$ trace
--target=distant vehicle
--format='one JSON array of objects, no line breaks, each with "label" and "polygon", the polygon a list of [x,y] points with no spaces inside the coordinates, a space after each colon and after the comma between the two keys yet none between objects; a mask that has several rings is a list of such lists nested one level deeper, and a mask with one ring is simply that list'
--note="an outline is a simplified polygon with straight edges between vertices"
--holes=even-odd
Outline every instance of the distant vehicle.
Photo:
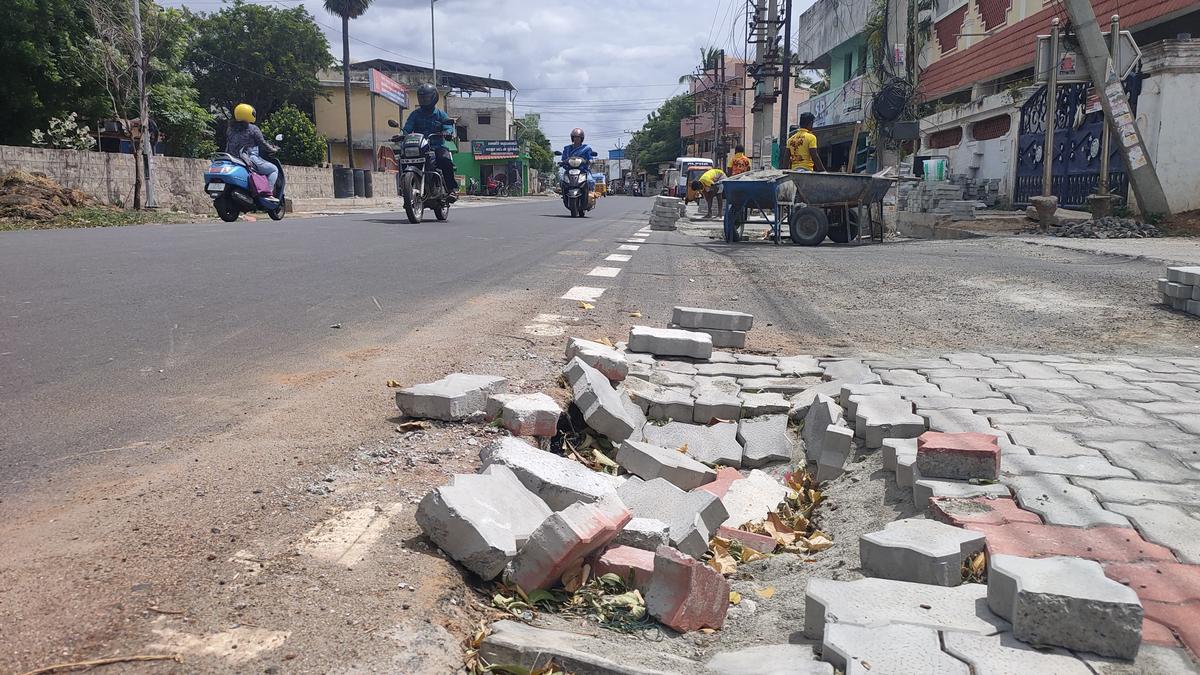
[{"label": "distant vehicle", "polygon": [[697,179],[706,171],[714,167],[713,160],[707,158],[689,157],[676,157],[674,168],[677,174],[674,195],[687,201],[698,201],[700,198],[699,194],[691,190],[690,184]]}]

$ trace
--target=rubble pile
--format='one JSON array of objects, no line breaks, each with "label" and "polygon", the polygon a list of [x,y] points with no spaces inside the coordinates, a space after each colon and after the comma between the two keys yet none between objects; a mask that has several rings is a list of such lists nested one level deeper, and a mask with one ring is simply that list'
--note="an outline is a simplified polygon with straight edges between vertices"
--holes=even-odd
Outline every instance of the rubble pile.
[{"label": "rubble pile", "polygon": [[675,224],[679,218],[686,217],[686,207],[682,199],[666,196],[656,196],[649,223],[652,231],[669,231],[677,229]]},{"label": "rubble pile", "polygon": [[51,220],[73,209],[93,204],[94,200],[78,190],[65,188],[53,180],[41,175],[13,169],[0,177],[0,218],[10,218],[43,221]]},{"label": "rubble pile", "polygon": [[1163,304],[1167,305],[1178,311],[1182,311],[1195,316],[1200,316],[1200,265],[1191,267],[1174,267],[1168,268],[1166,277],[1157,280],[1158,290],[1162,298]]},{"label": "rubble pile", "polygon": [[1067,223],[1051,231],[1052,236],[1071,238],[1119,239],[1130,238],[1153,238],[1166,236],[1162,230],[1153,225],[1140,222],[1134,219],[1111,216],[1102,218],[1075,223]]}]

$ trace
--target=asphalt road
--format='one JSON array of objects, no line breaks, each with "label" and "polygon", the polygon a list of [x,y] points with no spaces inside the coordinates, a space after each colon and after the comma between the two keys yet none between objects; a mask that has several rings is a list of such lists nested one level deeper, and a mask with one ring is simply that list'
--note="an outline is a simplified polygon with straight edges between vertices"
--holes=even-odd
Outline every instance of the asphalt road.
[{"label": "asphalt road", "polygon": [[385,339],[436,320],[438,313],[483,291],[518,287],[563,292],[555,254],[569,249],[598,253],[630,227],[618,221],[647,211],[649,200],[612,197],[585,220],[572,220],[555,200],[452,210],[450,221],[410,225],[401,214],[376,214],[224,224],[192,224],[0,233],[0,478],[0,496],[62,465],[114,448],[227,426],[241,414],[247,391],[263,372],[294,371],[323,351],[355,347],[355,337],[369,332]]}]

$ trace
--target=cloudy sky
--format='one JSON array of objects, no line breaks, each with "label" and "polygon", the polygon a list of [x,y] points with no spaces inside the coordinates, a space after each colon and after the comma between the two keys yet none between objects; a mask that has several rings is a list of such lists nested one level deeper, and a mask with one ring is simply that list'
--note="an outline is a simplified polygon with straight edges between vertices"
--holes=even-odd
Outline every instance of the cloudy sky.
[{"label": "cloudy sky", "polygon": [[[697,66],[702,45],[722,46],[731,54],[744,55],[745,0],[707,0],[699,3],[676,0],[604,0],[551,3],[522,0],[436,0],[438,68],[509,80],[519,90],[516,99],[517,113],[542,112],[542,126],[554,146],[564,145],[572,127],[583,126],[593,147],[602,152],[628,140],[626,130],[640,128],[646,115],[672,94],[687,90],[677,79]],[[375,0],[365,15],[350,23],[351,61],[382,58],[430,66],[430,8],[428,0]],[[334,51],[340,56],[340,20],[324,11],[321,0],[250,0],[256,4],[305,5],[325,31]],[[173,0],[165,4],[188,6],[197,12],[220,9],[221,0]],[[811,4],[811,0],[796,0],[795,15]]]}]

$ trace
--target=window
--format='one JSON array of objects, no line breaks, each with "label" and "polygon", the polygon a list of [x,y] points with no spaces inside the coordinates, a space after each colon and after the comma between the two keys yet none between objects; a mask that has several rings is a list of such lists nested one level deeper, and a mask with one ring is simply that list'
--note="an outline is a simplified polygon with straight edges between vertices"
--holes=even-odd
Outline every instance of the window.
[{"label": "window", "polygon": [[951,147],[959,144],[962,140],[963,132],[961,126],[932,133],[928,138],[928,142],[926,146],[931,149],[938,149]]},{"label": "window", "polygon": [[464,126],[456,126],[456,135],[457,139],[461,141],[468,141],[468,127]]},{"label": "window", "polygon": [[847,81],[853,78],[854,70],[854,56],[853,51],[844,55],[844,77],[843,79]]},{"label": "window", "polygon": [[491,113],[480,113],[477,118],[480,125],[491,125]]},{"label": "window", "polygon": [[974,140],[981,141],[999,138],[1003,137],[1008,133],[1011,126],[1011,117],[1008,115],[1000,115],[982,120],[973,124],[971,130]]}]

